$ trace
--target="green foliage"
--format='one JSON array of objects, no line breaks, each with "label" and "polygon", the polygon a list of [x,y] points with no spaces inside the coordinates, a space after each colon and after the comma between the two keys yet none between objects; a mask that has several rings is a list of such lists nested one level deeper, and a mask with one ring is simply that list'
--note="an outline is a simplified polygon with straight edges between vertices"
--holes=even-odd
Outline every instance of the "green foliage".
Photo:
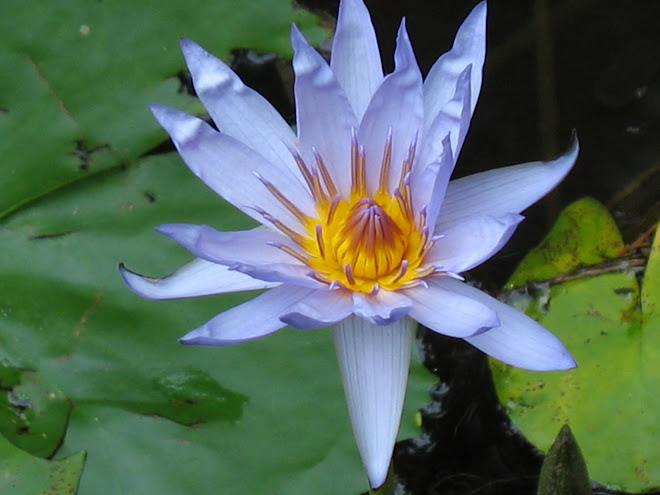
[{"label": "green foliage", "polygon": [[[660,236],[656,240],[646,269],[641,288],[633,270],[620,269],[589,276],[579,276],[566,282],[545,284],[529,297],[513,292],[511,300],[560,337],[578,362],[578,368],[570,371],[539,373],[516,369],[492,362],[498,396],[515,423],[538,448],[547,450],[560,426],[569,424],[583,451],[591,476],[597,481],[631,491],[637,491],[660,485],[660,447],[656,440],[660,434],[660,425],[656,419],[660,410],[660,338],[659,302],[660,254]],[[549,259],[571,258],[574,252],[571,246],[579,245],[582,252],[603,253],[589,259],[596,262],[618,250],[611,231],[603,229],[604,241],[594,236],[594,224],[608,225],[612,222],[590,218],[587,212],[572,232],[573,239],[568,243],[560,237],[548,238],[525,259],[512,277],[516,285],[528,280],[535,280],[541,272],[545,278],[561,275],[560,267],[551,272],[536,264]],[[567,208],[568,220],[563,213],[556,224],[567,225],[575,210],[575,205]],[[575,263],[560,266],[572,270]],[[586,226],[585,233],[580,230],[581,224]]]},{"label": "green foliage", "polygon": [[584,265],[592,265],[613,257],[623,248],[623,241],[614,221],[605,207],[592,198],[583,198],[570,205],[564,210],[542,242],[534,249],[527,254],[507,283],[507,288],[524,286],[529,281],[542,281],[560,274],[566,274]]},{"label": "green foliage", "polygon": [[85,460],[85,452],[80,452],[67,458],[56,461],[47,461],[30,455],[10,443],[7,439],[0,435],[0,492],[15,495],[75,495]]},{"label": "green foliage", "polygon": [[17,379],[10,384],[3,381],[3,389],[7,392],[0,397],[0,433],[16,444],[20,444],[27,450],[40,457],[49,457],[54,454],[62,439],[72,406],[61,391],[48,383],[44,376],[32,371],[7,367],[3,369],[9,373],[17,373]]},{"label": "green foliage", "polygon": [[295,20],[315,43],[328,35],[314,25],[315,17],[292,8],[291,2],[276,0],[253,0],[241,5],[229,0],[187,4],[154,0],[134,1],[83,2],[72,0],[45,2],[37,9],[28,1],[6,0],[3,4],[0,26],[3,42],[0,46],[0,66],[9,77],[0,77],[0,134],[9,138],[0,141],[0,154],[3,158],[3,180],[0,186],[0,217],[56,189],[109,168],[130,162],[161,142],[164,135],[147,110],[147,104],[157,102],[188,110],[201,109],[196,100],[182,93],[177,74],[185,68],[178,45],[180,37],[191,37],[221,58],[227,59],[230,50],[239,47],[290,54],[289,25]]}]

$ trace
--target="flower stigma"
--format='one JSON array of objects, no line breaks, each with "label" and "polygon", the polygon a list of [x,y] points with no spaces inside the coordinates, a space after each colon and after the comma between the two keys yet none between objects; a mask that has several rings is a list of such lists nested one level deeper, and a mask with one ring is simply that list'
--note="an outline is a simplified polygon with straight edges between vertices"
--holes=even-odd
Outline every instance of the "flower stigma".
[{"label": "flower stigma", "polygon": [[278,201],[284,205],[302,224],[302,233],[263,211],[260,214],[294,242],[295,246],[279,244],[275,245],[309,267],[311,277],[334,288],[344,288],[352,291],[374,294],[381,289],[392,290],[409,288],[423,283],[423,279],[437,272],[434,265],[424,266],[424,257],[435,241],[430,238],[424,209],[416,213],[413,205],[410,178],[416,147],[415,140],[410,145],[398,178],[391,179],[392,159],[392,139],[391,128],[383,150],[377,186],[370,188],[367,183],[364,148],[359,144],[354,130],[351,146],[351,179],[350,190],[346,196],[340,193],[320,155],[313,149],[315,165],[309,166],[294,147],[290,150],[314,200],[316,216],[308,216],[298,208],[273,185],[259,175],[256,175]]}]

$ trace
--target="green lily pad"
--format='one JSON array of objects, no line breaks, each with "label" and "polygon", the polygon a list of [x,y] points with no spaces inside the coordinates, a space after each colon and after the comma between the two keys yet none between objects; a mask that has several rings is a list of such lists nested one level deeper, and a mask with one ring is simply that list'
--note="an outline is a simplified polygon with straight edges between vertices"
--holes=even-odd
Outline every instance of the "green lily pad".
[{"label": "green lily pad", "polygon": [[560,274],[566,274],[581,266],[596,264],[606,259],[615,257],[623,247],[623,242],[616,224],[607,210],[602,204],[591,198],[583,198],[565,208],[547,235],[539,245],[527,254],[507,283],[508,289],[525,285],[529,281],[543,281]]},{"label": "green lily pad", "polygon": [[51,457],[63,439],[72,405],[60,390],[48,383],[43,376],[31,371],[14,369],[19,373],[16,381],[9,386],[2,386],[4,393],[0,399],[0,433],[16,444],[40,457]]},{"label": "green lily pad", "polygon": [[[353,439],[330,332],[286,329],[258,341],[224,348],[180,346],[175,339],[217,313],[252,296],[247,294],[169,301],[147,301],[126,290],[117,271],[118,263],[158,276],[166,274],[191,258],[183,248],[152,231],[153,226],[172,221],[207,223],[226,230],[250,227],[249,220],[218,198],[187,170],[176,153],[148,157],[125,169],[99,175],[50,195],[48,200],[15,213],[0,231],[0,242],[8,256],[0,257],[0,270],[6,283],[0,290],[0,349],[13,357],[12,366],[31,369],[50,379],[73,405],[64,441],[57,459],[85,449],[89,454],[79,488],[82,495],[101,493],[144,494],[218,493],[218,485],[229,493],[337,494],[365,491],[367,484]],[[401,432],[402,438],[419,434],[415,413],[428,399],[428,388],[435,380],[416,359],[413,365]],[[342,473],[339,487],[336,473]]]},{"label": "green lily pad", "polygon": [[56,461],[49,461],[32,456],[15,446],[0,434],[0,492],[15,495],[76,495],[78,484],[85,461],[85,453],[81,452],[74,454],[67,458]]},{"label": "green lily pad", "polygon": [[[641,288],[633,270],[622,270],[577,278],[563,283],[547,284],[528,297],[521,292],[513,292],[510,299],[560,337],[576,359],[579,367],[571,371],[538,373],[511,368],[496,362],[491,363],[498,395],[514,422],[539,449],[547,450],[563,424],[569,424],[584,454],[590,475],[598,482],[629,491],[638,491],[660,486],[660,446],[656,440],[660,434],[660,424],[657,420],[660,409],[660,350],[658,309],[660,298],[658,283],[660,276],[660,236],[656,236]],[[511,279],[517,282],[531,280],[540,273],[554,277],[560,274],[533,266],[532,259],[542,262],[545,249],[556,259],[564,255],[562,246],[571,245],[558,237],[551,242],[547,240],[524,261]],[[618,249],[611,233],[605,233],[606,241],[592,237],[592,219],[584,218],[583,223],[589,227],[583,238],[578,230],[577,241],[584,249],[603,254],[593,257],[596,262]],[[567,248],[566,257],[572,256],[572,250]],[[602,249],[606,245],[610,245],[609,251]]]},{"label": "green lily pad", "polygon": [[0,64],[11,77],[0,78],[0,134],[12,137],[0,141],[0,154],[3,158],[3,179],[0,185],[0,218],[52,191],[106,169],[124,164],[138,157],[164,140],[164,134],[147,110],[148,103],[157,102],[189,110],[202,110],[197,100],[184,94],[176,75],[185,68],[178,45],[180,37],[193,38],[218,56],[226,59],[233,48],[248,47],[258,51],[290,54],[289,29],[294,20],[315,43],[328,35],[317,26],[315,16],[292,7],[292,3],[275,0],[251,0],[248,5],[225,0],[196,3],[192,5],[154,0],[139,1],[80,2],[73,0],[45,2],[38,9],[23,0],[5,0],[3,4],[0,25],[3,42],[0,48]]}]

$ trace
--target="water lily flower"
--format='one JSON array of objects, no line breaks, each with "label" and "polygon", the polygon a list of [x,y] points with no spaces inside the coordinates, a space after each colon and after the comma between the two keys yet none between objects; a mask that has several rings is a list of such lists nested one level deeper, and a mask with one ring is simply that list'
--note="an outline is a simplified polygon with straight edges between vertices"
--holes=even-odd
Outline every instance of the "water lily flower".
[{"label": "water lily flower", "polygon": [[441,334],[464,339],[481,350],[509,364],[535,370],[571,369],[576,363],[558,339],[532,319],[463,282],[460,274],[487,260],[506,243],[523,217],[519,213],[551,190],[570,170],[578,154],[577,140],[557,159],[496,169],[449,182],[477,102],[485,53],[486,3],[478,4],[460,27],[452,49],[440,57],[423,81],[403,20],[398,31],[394,72],[384,76],[373,26],[363,0],[341,0],[330,65],[308,44],[295,25],[292,29],[297,135],[263,97],[243,84],[232,69],[191,41],[182,40],[182,50],[197,92],[218,130],[199,118],[156,104],[150,108],[191,170],[224,199],[263,225],[250,231],[222,232],[205,225],[167,224],[156,229],[191,251],[198,258],[162,280],[141,276],[122,267],[123,278],[131,289],[146,298],[165,299],[260,289],[269,289],[250,301],[222,313],[180,339],[185,344],[221,346],[256,339],[288,325],[301,329],[331,326],[356,440],[372,488],[384,483],[398,430],[407,380],[412,334],[418,322]]}]

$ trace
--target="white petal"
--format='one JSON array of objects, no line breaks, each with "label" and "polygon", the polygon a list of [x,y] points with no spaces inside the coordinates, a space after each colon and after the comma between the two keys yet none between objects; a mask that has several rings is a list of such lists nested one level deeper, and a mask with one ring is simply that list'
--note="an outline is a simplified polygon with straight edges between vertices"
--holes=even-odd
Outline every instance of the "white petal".
[{"label": "white petal", "polygon": [[276,263],[259,265],[239,264],[232,265],[233,269],[255,278],[269,282],[293,284],[294,285],[313,289],[326,290],[328,285],[313,278],[313,273],[310,268],[304,265],[297,265],[289,263]]},{"label": "white petal", "polygon": [[406,290],[405,294],[413,300],[414,304],[410,312],[410,317],[437,333],[454,337],[466,337],[481,333],[500,324],[497,313],[486,305],[471,298],[446,289],[442,284],[442,280],[448,277],[441,277],[433,279],[429,279],[427,288],[420,286]]},{"label": "white petal", "polygon": [[297,207],[305,214],[311,214],[315,211],[312,198],[307,188],[303,186],[290,169],[268,161],[255,151],[228,135],[216,131],[203,121],[191,115],[160,105],[151,105],[151,110],[158,121],[170,135],[184,161],[194,173],[223,198],[256,220],[264,224],[269,224],[255,208],[263,210],[293,228],[300,225],[299,220],[268,191],[255,172],[273,184],[285,198],[294,199]]},{"label": "white petal", "polygon": [[280,285],[249,301],[226,311],[216,316],[203,325],[183,336],[179,341],[184,344],[191,345],[202,345],[223,346],[253,340],[271,333],[286,325],[277,317],[288,307],[298,302],[310,293],[310,289],[287,285]]},{"label": "white petal", "polygon": [[271,283],[288,283],[311,288],[327,288],[327,286],[310,277],[310,269],[295,258],[280,249],[277,245],[285,245],[293,249],[297,247],[292,241],[277,232],[261,228],[244,231],[221,232],[207,226],[190,224],[166,224],[159,226],[156,230],[181,244],[197,256],[212,262],[221,264],[254,278]]},{"label": "white petal", "polygon": [[119,268],[121,275],[129,288],[143,297],[151,299],[165,299],[195,297],[216,294],[242,291],[264,289],[276,286],[279,283],[259,280],[239,272],[229,270],[228,267],[197,258],[165,278],[153,278],[139,275],[125,268],[122,263]]},{"label": "white petal", "polygon": [[425,208],[426,214],[426,225],[432,233],[435,228],[436,219],[438,215],[454,168],[455,162],[451,147],[450,135],[446,135],[442,142],[443,149],[439,160],[428,165],[422,169],[421,166],[413,169],[413,175],[411,181],[411,189],[413,192],[413,203],[417,212]]},{"label": "white petal", "polygon": [[382,65],[377,41],[369,13],[362,0],[341,0],[339,7],[337,25],[333,41],[331,56],[331,67],[349,100],[358,120],[361,120],[371,98],[383,79]]},{"label": "white petal", "polygon": [[316,168],[313,148],[318,152],[339,190],[347,197],[350,190],[350,166],[352,129],[357,128],[358,122],[343,90],[327,63],[306,41],[294,24],[291,34],[294,51],[293,66],[295,73],[295,92],[299,147],[301,154],[308,166]]},{"label": "white petal", "polygon": [[482,215],[501,216],[507,213],[519,213],[548,193],[566,176],[576,161],[579,149],[578,139],[574,136],[568,151],[556,159],[544,162],[533,162],[491,170],[461,178],[450,182],[436,225],[436,233],[445,230],[471,216]]},{"label": "white petal", "polygon": [[443,140],[449,134],[454,159],[453,168],[458,157],[469,128],[472,113],[470,107],[470,78],[472,65],[468,65],[458,78],[454,97],[440,110],[435,119],[426,130],[423,145],[420,151],[419,162],[422,166],[438,159],[444,149]]},{"label": "white petal", "polygon": [[288,308],[285,314],[281,315],[280,319],[287,324],[293,327],[301,329],[307,329],[327,326],[338,322],[349,316],[352,312],[353,308],[351,296],[347,291],[333,290],[315,290],[299,302]]},{"label": "white petal", "polygon": [[293,242],[280,233],[261,228],[242,231],[231,231],[227,232],[219,231],[205,225],[185,224],[165,224],[156,228],[157,232],[167,236],[180,244],[197,256],[212,262],[230,266],[238,264],[246,264],[261,265],[275,263],[301,263],[294,258],[277,247],[280,244],[294,247]]},{"label": "white petal", "polygon": [[256,151],[267,160],[280,166],[289,168],[295,175],[299,175],[296,165],[285,143],[293,144],[296,138],[290,127],[269,102],[258,93],[245,85],[229,66],[203,49],[192,41],[183,38],[181,48],[192,77],[196,93],[221,132],[235,138]]},{"label": "white petal", "polygon": [[576,363],[568,351],[557,337],[528,316],[475,288],[456,280],[445,277],[441,280],[444,288],[482,302],[497,312],[502,325],[475,336],[465,338],[465,340],[489,355],[508,364],[527,369],[541,371],[569,369],[575,367]]},{"label": "white petal", "polygon": [[358,448],[371,485],[375,488],[383,484],[386,478],[400,422],[407,381],[413,332],[416,326],[415,322],[409,318],[402,318],[393,324],[385,326],[374,325],[358,317],[349,317],[334,326],[335,345],[345,390],[349,412]]},{"label": "white petal", "polygon": [[486,47],[485,39],[486,31],[486,1],[478,4],[468,16],[458,30],[452,49],[441,56],[431,68],[424,83],[424,103],[426,126],[428,128],[442,109],[453,97],[458,78],[468,65],[472,65],[470,76],[470,84],[471,114],[474,110],[479,95],[482,79],[482,73]]},{"label": "white petal", "polygon": [[434,232],[443,235],[434,244],[427,254],[425,260],[428,264],[441,266],[443,270],[455,273],[460,273],[472,269],[487,260],[501,249],[510,239],[519,223],[525,218],[521,215],[512,213],[497,217],[483,215],[471,217],[455,224],[448,230]]},{"label": "white petal", "polygon": [[370,191],[377,189],[385,146],[390,132],[392,137],[392,154],[389,178],[390,190],[394,189],[399,181],[403,163],[409,153],[409,149],[421,136],[424,114],[423,107],[422,78],[403,20],[398,32],[395,56],[395,70],[385,78],[373,97],[365,113],[358,131],[358,141],[364,146],[366,157],[367,184]]},{"label": "white petal", "polygon": [[398,320],[409,313],[413,303],[408,297],[401,293],[383,290],[379,290],[376,294],[366,294],[358,292],[352,293],[353,301],[353,313],[367,320],[371,323],[379,325],[388,325]]}]

